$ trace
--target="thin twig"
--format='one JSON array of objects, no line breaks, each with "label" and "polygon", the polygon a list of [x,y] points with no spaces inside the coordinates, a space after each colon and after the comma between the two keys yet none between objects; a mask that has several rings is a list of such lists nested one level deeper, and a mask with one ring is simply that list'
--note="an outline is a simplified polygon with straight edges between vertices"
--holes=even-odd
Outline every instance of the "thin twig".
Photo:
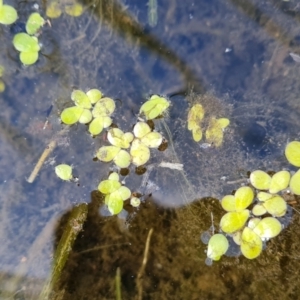
[{"label": "thin twig", "polygon": [[116,273],[115,281],[116,283],[116,300],[120,300],[122,299],[121,296],[121,276],[120,269],[118,266]]},{"label": "thin twig", "polygon": [[33,182],[38,174],[38,173],[40,170],[46,159],[49,155],[55,148],[57,143],[56,144],[56,140],[52,140],[47,146],[39,159],[32,172],[27,180],[29,183],[33,183]]},{"label": "thin twig", "polygon": [[138,273],[136,282],[138,291],[137,299],[140,300],[142,300],[142,290],[143,292],[142,283],[142,279],[147,262],[151,236],[153,232],[153,228],[152,227],[149,231],[146,242],[145,247],[143,259],[142,264],[140,268]]},{"label": "thin twig", "polygon": [[55,148],[57,144],[57,137],[62,135],[67,132],[67,131],[69,127],[70,126],[66,127],[57,133],[55,137],[51,140],[40,157],[32,172],[27,180],[28,183],[33,183],[33,182],[38,174],[45,161],[50,154]]}]

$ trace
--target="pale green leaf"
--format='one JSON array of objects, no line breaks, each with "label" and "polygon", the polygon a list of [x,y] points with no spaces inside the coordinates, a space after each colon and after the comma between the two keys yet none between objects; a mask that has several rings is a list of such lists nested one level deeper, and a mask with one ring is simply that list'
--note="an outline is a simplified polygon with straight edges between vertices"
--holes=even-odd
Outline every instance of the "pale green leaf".
[{"label": "pale green leaf", "polygon": [[300,195],[300,169],[291,177],[290,184],[290,188],[292,193],[296,195]]},{"label": "pale green leaf", "polygon": [[92,114],[90,110],[86,109],[84,109],[81,116],[79,120],[79,123],[86,124],[90,122],[91,122],[92,118]]},{"label": "pale green leaf", "polygon": [[114,146],[102,146],[98,151],[96,155],[99,160],[105,162],[109,162],[113,160],[119,152],[120,152],[121,148]]},{"label": "pale green leaf", "polygon": [[285,150],[285,154],[288,161],[293,165],[297,167],[300,167],[300,142],[298,141],[292,141],[286,146]]},{"label": "pale green leaf", "polygon": [[241,241],[241,251],[244,256],[249,259],[253,259],[259,256],[262,250],[263,245],[262,242],[261,238],[251,229],[247,227],[245,227],[242,234]]},{"label": "pale green leaf", "polygon": [[20,52],[19,57],[20,57],[20,61],[25,65],[31,65],[35,63],[38,59],[39,54],[38,54],[37,50],[36,52]]},{"label": "pale green leaf", "polygon": [[141,142],[147,146],[147,147],[152,148],[157,148],[161,145],[163,138],[161,134],[157,132],[151,132],[144,136],[145,137],[141,138]]},{"label": "pale green leaf", "polygon": [[272,238],[276,236],[280,233],[282,229],[282,225],[281,224],[276,218],[271,217],[267,217],[263,219],[254,227],[253,231],[262,239],[268,239]]},{"label": "pale green leaf", "polygon": [[128,152],[124,150],[120,150],[118,154],[113,159],[116,165],[121,168],[125,168],[129,167],[129,166],[131,162],[131,157]]},{"label": "pale green leaf", "polygon": [[2,5],[0,8],[0,23],[4,25],[9,25],[13,23],[17,20],[18,17],[17,12],[14,7],[13,7],[9,5]]},{"label": "pale green leaf", "polygon": [[146,135],[151,132],[151,128],[150,127],[147,123],[143,122],[137,122],[134,127],[133,132],[135,136],[135,137],[140,138],[144,137]]},{"label": "pale green leaf", "polygon": [[15,35],[13,39],[13,44],[16,49],[21,52],[38,52],[40,49],[40,45],[39,47],[38,41],[36,37],[29,36],[28,34],[24,33],[19,33]]},{"label": "pale green leaf", "polygon": [[250,176],[250,181],[253,186],[257,189],[262,190],[268,190],[270,186],[271,180],[271,179],[270,175],[265,172],[261,170],[256,170],[252,172]]},{"label": "pale green leaf", "polygon": [[226,233],[233,233],[243,228],[248,219],[250,214],[249,210],[244,210],[240,212],[229,212],[224,215],[221,219],[220,224],[221,229]]},{"label": "pale green leaf", "polygon": [[209,258],[215,261],[216,261],[220,260],[221,256],[225,254],[227,251],[229,247],[229,244],[227,238],[222,234],[214,234],[210,239],[208,243],[207,256]]},{"label": "pale green leaf", "polygon": [[98,189],[101,193],[106,194],[110,194],[116,191],[121,187],[121,183],[119,181],[113,180],[108,179],[101,182],[100,183],[98,186]]},{"label": "pale green leaf", "polygon": [[75,102],[76,105],[83,108],[90,109],[92,107],[91,102],[89,98],[83,91],[79,90],[74,90],[71,95],[71,99]]},{"label": "pale green leaf", "polygon": [[130,153],[132,157],[132,163],[138,166],[144,165],[150,158],[150,151],[148,147],[147,147],[137,139],[135,139],[132,143],[131,150],[130,148]]},{"label": "pale green leaf", "polygon": [[88,96],[88,97],[91,103],[94,104],[100,100],[102,96],[102,94],[100,90],[96,89],[92,89],[90,90],[85,94]]},{"label": "pale green leaf", "polygon": [[56,174],[60,179],[68,181],[68,180],[72,179],[72,167],[66,164],[60,164],[55,167],[55,172]]},{"label": "pale green leaf", "polygon": [[33,12],[29,17],[26,23],[26,30],[29,35],[33,35],[36,34],[43,25],[45,22],[45,21],[38,12]]},{"label": "pale green leaf", "polygon": [[62,113],[61,114],[61,118],[62,122],[68,125],[70,125],[74,124],[79,121],[80,118],[82,114],[84,109],[80,107],[74,106],[75,107],[71,107],[64,109]]}]

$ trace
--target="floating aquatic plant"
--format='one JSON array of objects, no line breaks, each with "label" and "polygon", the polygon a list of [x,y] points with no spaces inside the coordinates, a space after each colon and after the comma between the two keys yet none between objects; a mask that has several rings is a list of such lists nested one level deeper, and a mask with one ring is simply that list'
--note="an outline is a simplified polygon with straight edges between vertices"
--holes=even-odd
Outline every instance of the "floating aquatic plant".
[{"label": "floating aquatic plant", "polygon": [[257,197],[261,202],[257,205],[263,206],[269,214],[270,214],[276,217],[281,217],[285,215],[287,210],[287,205],[285,200],[280,196],[276,194],[260,193],[258,193]]},{"label": "floating aquatic plant", "polygon": [[276,173],[272,176],[271,181],[269,187],[269,192],[273,194],[277,193],[287,188],[289,184],[290,180],[290,173],[287,171],[283,170]]},{"label": "floating aquatic plant", "polygon": [[146,119],[149,120],[155,119],[157,117],[164,113],[166,109],[170,106],[170,103],[164,98],[157,95],[153,95],[150,99],[143,104],[140,109],[140,113],[145,115]]},{"label": "floating aquatic plant", "polygon": [[72,167],[66,164],[60,164],[55,167],[55,172],[58,177],[63,180],[68,181],[72,179],[73,178],[72,173]]},{"label": "floating aquatic plant", "polygon": [[130,147],[130,143],[131,143],[134,137],[132,133],[129,132],[125,133],[121,130],[117,128],[113,128],[109,130],[107,136],[108,141],[113,145],[120,148],[124,148],[126,149]]},{"label": "floating aquatic plant", "polygon": [[210,259],[216,261],[220,260],[221,256],[225,254],[229,247],[229,244],[227,238],[222,234],[214,234],[210,239],[208,243],[207,256]]},{"label": "floating aquatic plant", "polygon": [[254,194],[252,188],[245,186],[247,187],[241,187],[236,191],[234,196],[230,195],[224,196],[221,202],[222,207],[229,212],[223,216],[220,222],[220,226],[222,230],[226,233],[233,233],[243,228],[249,217],[251,213],[246,208],[251,204],[254,198]]},{"label": "floating aquatic plant", "polygon": [[119,181],[119,177],[117,173],[113,172],[108,178],[108,179],[101,182],[100,183],[98,187],[98,190],[105,195],[105,204],[107,205],[108,209],[112,215],[113,215],[117,214],[121,212],[123,208],[123,202],[128,199],[129,199],[131,195],[131,191],[126,187],[121,185]]},{"label": "floating aquatic plant", "polygon": [[300,195],[300,169],[291,177],[290,184],[290,188],[292,193],[296,195]]},{"label": "floating aquatic plant", "polygon": [[245,227],[242,233],[241,238],[241,246],[240,244],[242,254],[247,258],[249,259],[253,259],[259,256],[262,250],[262,246],[263,246],[261,238],[250,228],[249,227]]},{"label": "floating aquatic plant", "polygon": [[105,162],[107,162],[114,161],[117,166],[121,168],[126,168],[130,165],[131,161],[131,157],[128,152],[116,146],[103,146],[98,150],[96,155],[99,160]]},{"label": "floating aquatic plant", "polygon": [[271,180],[271,176],[265,172],[261,170],[256,170],[252,172],[250,176],[250,181],[253,186],[257,189],[262,190],[268,190],[270,186]]},{"label": "floating aquatic plant", "polygon": [[26,32],[30,35],[35,35],[40,29],[43,25],[44,25],[45,21],[41,15],[39,13],[35,12],[29,16],[29,17],[26,23]]},{"label": "floating aquatic plant", "polygon": [[300,167],[300,142],[298,141],[292,141],[286,146],[285,151],[285,155],[288,161],[293,165],[297,167]]},{"label": "floating aquatic plant", "polygon": [[25,65],[29,65],[33,64],[37,61],[38,57],[38,52],[40,51],[40,47],[38,43],[38,39],[25,33],[19,33],[14,36],[13,40],[13,44],[15,48],[19,51],[20,51],[20,58],[21,62]]},{"label": "floating aquatic plant", "polygon": [[222,145],[223,139],[223,134],[224,130],[230,123],[229,119],[225,118],[215,119],[217,118],[212,117],[209,122],[209,124],[205,134],[207,143],[214,145],[215,147],[219,147]]},{"label": "floating aquatic plant", "polygon": [[194,105],[193,105],[190,110],[188,114],[188,119],[187,117],[188,125],[188,130],[192,131],[193,139],[197,142],[199,142],[202,138],[202,132],[201,123],[204,117],[204,110],[202,105],[198,103]]},{"label": "floating aquatic plant", "polygon": [[[57,18],[61,16],[62,12],[61,6],[59,2],[54,0],[49,3],[46,10],[46,15],[50,18]],[[83,6],[79,3],[75,3],[71,5],[66,5],[65,4],[64,9],[66,13],[67,14],[74,17],[79,17],[84,11],[84,10]]]},{"label": "floating aquatic plant", "polygon": [[9,25],[13,23],[17,20],[18,17],[17,12],[13,6],[3,4],[3,1],[1,0],[0,3],[0,23],[4,25]]}]

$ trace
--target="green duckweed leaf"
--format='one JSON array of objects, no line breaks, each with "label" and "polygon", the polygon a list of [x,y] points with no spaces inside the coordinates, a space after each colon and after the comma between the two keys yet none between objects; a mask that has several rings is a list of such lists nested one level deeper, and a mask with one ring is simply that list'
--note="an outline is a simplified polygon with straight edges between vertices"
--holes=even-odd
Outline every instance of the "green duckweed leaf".
[{"label": "green duckweed leaf", "polygon": [[241,238],[242,232],[240,231],[238,231],[232,234],[233,241],[236,243],[234,244],[240,245],[241,243]]},{"label": "green duckweed leaf", "polygon": [[221,118],[217,119],[217,121],[219,125],[222,129],[224,129],[229,126],[230,122],[230,120],[226,118]]},{"label": "green duckweed leaf", "polygon": [[285,151],[285,155],[288,161],[293,165],[297,167],[300,167],[300,142],[298,141],[292,141],[286,146]]},{"label": "green duckweed leaf", "polygon": [[192,106],[188,114],[188,119],[187,117],[188,123],[188,130],[193,130],[194,132],[194,129],[199,128],[201,131],[200,126],[200,124],[201,122],[204,117],[204,113],[205,113],[202,105],[200,104],[196,104]]},{"label": "green duckweed leaf", "polygon": [[90,109],[92,107],[91,102],[89,98],[83,91],[79,90],[73,90],[72,95],[71,93],[71,98],[75,103],[78,106],[83,108]]},{"label": "green duckweed leaf", "polygon": [[141,202],[139,198],[135,197],[132,197],[130,200],[130,202],[131,206],[136,207],[138,207],[139,206]]},{"label": "green duckweed leaf", "polygon": [[157,148],[161,145],[163,138],[161,134],[157,132],[151,132],[144,136],[145,137],[141,138],[141,142],[147,146],[148,147],[153,148]]},{"label": "green duckweed leaf", "polygon": [[251,229],[254,229],[258,224],[261,220],[260,218],[251,218],[248,223],[248,227]]},{"label": "green duckweed leaf", "polygon": [[209,122],[209,124],[205,134],[207,143],[212,144],[216,147],[220,147],[222,145],[223,139],[223,130],[220,124],[216,118],[212,117]]},{"label": "green duckweed leaf", "polygon": [[33,12],[29,17],[26,23],[26,30],[29,35],[33,35],[37,33],[42,26],[44,25],[45,21],[38,12]]},{"label": "green duckweed leaf", "polygon": [[229,212],[224,215],[221,219],[220,224],[221,229],[226,233],[233,233],[243,228],[248,219],[250,214],[249,210],[244,210],[240,212]]},{"label": "green duckweed leaf", "polygon": [[162,114],[169,106],[170,104],[166,99],[157,95],[153,95],[150,99],[143,104],[140,109],[140,113],[143,113],[148,121],[155,118]]},{"label": "green duckweed leaf", "polygon": [[249,259],[253,259],[259,256],[262,250],[263,245],[262,242],[261,238],[251,229],[247,227],[245,227],[242,234],[241,243],[241,251],[244,256]]},{"label": "green duckweed leaf", "polygon": [[14,36],[13,40],[13,44],[16,49],[21,52],[38,52],[40,49],[40,45],[39,47],[38,41],[36,37],[33,37],[25,33],[18,33]]},{"label": "green duckweed leaf", "polygon": [[125,148],[125,149],[129,148],[130,144],[129,140],[131,139],[132,135],[125,135],[123,131],[117,128],[113,128],[109,130],[107,136],[108,141],[113,145],[121,148]]},{"label": "green duckweed leaf", "polygon": [[236,211],[241,211],[248,207],[252,202],[254,198],[254,194],[252,189],[250,187],[246,186],[242,187],[241,187],[236,191],[234,196],[235,198]]},{"label": "green duckweed leaf", "polygon": [[72,174],[72,167],[66,164],[60,164],[55,167],[55,172],[58,177],[63,180],[69,181],[73,177]]},{"label": "green duckweed leaf", "polygon": [[276,218],[271,217],[267,217],[263,219],[254,227],[253,231],[262,239],[268,239],[272,238],[276,236],[280,233],[282,229],[282,225],[281,224]]},{"label": "green duckweed leaf", "polygon": [[102,146],[98,151],[96,155],[99,160],[105,162],[109,162],[113,160],[119,152],[120,152],[121,148],[114,146]]},{"label": "green duckweed leaf", "polygon": [[263,201],[262,202],[270,199],[274,196],[273,195],[269,193],[264,192],[260,192],[257,194],[257,199],[258,197],[259,201]]},{"label": "green duckweed leaf", "polygon": [[0,93],[4,92],[5,90],[5,84],[1,79],[0,81]]},{"label": "green duckweed leaf", "polygon": [[287,188],[289,184],[290,180],[290,173],[287,171],[279,171],[272,176],[271,181],[269,188],[269,192],[273,194],[278,193],[278,192]]},{"label": "green duckweed leaf", "polygon": [[35,63],[38,59],[38,55],[39,56],[38,52],[20,52],[19,57],[21,62],[25,65],[31,65]]},{"label": "green duckweed leaf", "polygon": [[94,119],[93,119],[91,123],[89,125],[89,131],[93,136],[97,135],[101,133],[104,127],[104,122],[103,117],[99,117]]},{"label": "green duckweed leaf", "polygon": [[60,8],[60,6],[58,2],[57,1],[53,1],[52,3],[51,1],[47,7],[46,12],[47,17],[52,18],[56,18],[60,17],[60,16],[62,12]]},{"label": "green duckweed leaf", "polygon": [[300,170],[299,170],[291,177],[290,184],[290,188],[292,193],[296,195],[300,195]]},{"label": "green duckweed leaf", "polygon": [[119,181],[119,177],[118,173],[114,172],[113,172],[109,175],[108,179],[111,180]]},{"label": "green duckweed leaf", "polygon": [[130,198],[131,194],[131,193],[130,189],[125,186],[121,186],[118,190],[117,192],[118,192],[123,201],[124,201]]},{"label": "green duckweed leaf", "polygon": [[108,209],[112,215],[114,215],[118,214],[122,211],[123,207],[123,203],[124,203],[118,191],[116,191],[107,196],[106,203],[108,207]]},{"label": "green duckweed leaf", "polygon": [[223,208],[225,210],[229,212],[237,210],[236,209],[236,204],[235,197],[232,195],[227,195],[223,197],[221,201],[221,205]]},{"label": "green duckweed leaf", "polygon": [[106,194],[110,194],[116,191],[121,187],[121,183],[118,181],[109,179],[101,182],[100,183],[98,186],[98,189],[101,193]]},{"label": "green duckweed leaf", "polygon": [[69,5],[65,6],[65,12],[69,15],[75,17],[76,17],[80,16],[83,12],[83,7],[80,3],[76,3],[72,5]]},{"label": "green duckweed leaf", "polygon": [[286,202],[281,196],[277,195],[273,195],[273,197],[261,203],[265,207],[269,214],[270,214],[276,217],[281,217],[285,215],[287,210],[287,206]]},{"label": "green duckweed leaf", "polygon": [[136,137],[140,139],[147,135],[147,134],[151,132],[151,128],[150,127],[147,123],[143,122],[137,122],[135,126],[134,127],[133,132],[135,136]]},{"label": "green duckweed leaf", "polygon": [[103,118],[103,127],[105,128],[109,127],[112,123],[112,119],[110,117],[106,116],[100,118]]},{"label": "green duckweed leaf", "polygon": [[253,215],[257,216],[261,216],[265,214],[267,211],[265,207],[261,204],[256,204],[252,209],[252,211]]},{"label": "green duckweed leaf", "polygon": [[79,121],[80,118],[82,114],[84,109],[80,107],[74,106],[75,107],[71,107],[64,109],[62,113],[61,114],[61,119],[64,124],[70,125],[74,124]]},{"label": "green duckweed leaf", "polygon": [[149,148],[142,143],[141,142],[140,140],[136,139],[134,141],[133,139],[132,145],[130,151],[130,153],[132,157],[132,163],[138,166],[144,165],[150,158],[150,152]]},{"label": "green duckweed leaf", "polygon": [[109,116],[114,112],[115,108],[115,103],[113,99],[106,97],[102,98],[95,104],[95,105],[92,111],[93,116],[94,118],[104,116]]},{"label": "green duckweed leaf", "polygon": [[118,154],[113,159],[116,165],[121,168],[126,168],[130,165],[131,161],[131,157],[128,152],[124,150],[120,150]]},{"label": "green duckweed leaf", "polygon": [[123,139],[129,143],[131,143],[133,141],[134,137],[134,135],[130,132],[126,132],[128,133],[124,133],[123,138]]},{"label": "green duckweed leaf", "polygon": [[9,5],[4,5],[0,6],[0,23],[4,25],[9,25],[13,23],[17,20],[18,17],[17,12],[14,7],[13,7]]},{"label": "green duckweed leaf", "polygon": [[197,142],[201,141],[203,134],[201,129],[199,126],[192,129],[192,135],[195,142]]},{"label": "green duckweed leaf", "polygon": [[262,190],[268,190],[270,186],[271,180],[271,179],[270,175],[265,172],[261,170],[256,170],[252,172],[250,176],[250,181],[253,186],[257,189]]},{"label": "green duckweed leaf", "polygon": [[102,94],[100,90],[96,89],[92,89],[90,90],[85,94],[88,96],[88,97],[91,103],[94,104],[100,100],[102,96]]},{"label": "green duckweed leaf", "polygon": [[214,234],[210,239],[208,243],[207,256],[209,258],[215,261],[216,261],[220,260],[221,256],[225,254],[229,247],[229,244],[227,238],[222,234]]},{"label": "green duckweed leaf", "polygon": [[79,123],[83,124],[87,124],[87,123],[91,122],[92,118],[92,114],[90,110],[86,109],[83,109],[82,115],[81,115],[79,119]]}]

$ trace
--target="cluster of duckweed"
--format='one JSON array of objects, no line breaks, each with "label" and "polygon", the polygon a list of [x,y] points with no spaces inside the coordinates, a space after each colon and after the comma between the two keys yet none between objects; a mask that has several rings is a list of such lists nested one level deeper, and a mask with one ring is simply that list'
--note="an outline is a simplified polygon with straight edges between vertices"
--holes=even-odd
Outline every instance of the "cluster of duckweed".
[{"label": "cluster of duckweed", "polygon": [[8,25],[12,24],[17,20],[18,16],[17,12],[13,6],[3,4],[3,0],[0,0],[0,23],[4,25]]},{"label": "cluster of duckweed", "polygon": [[45,21],[42,16],[38,13],[34,11],[29,17],[26,23],[26,33],[24,32],[18,33],[14,36],[13,40],[13,44],[16,50],[20,52],[19,56],[21,62],[25,65],[31,65],[35,63],[38,59],[40,47],[37,36],[41,28],[45,23]]},{"label": "cluster of duckweed", "polygon": [[[0,93],[4,92],[5,88],[5,84],[1,78],[0,80]],[[4,67],[0,65],[0,78],[3,77],[5,70],[5,68]]]},{"label": "cluster of duckweed", "polygon": [[200,103],[195,103],[189,111],[187,120],[188,126],[188,130],[192,131],[192,135],[195,142],[200,142],[203,136],[203,131],[205,130],[205,138],[207,143],[216,147],[221,147],[223,140],[223,134],[224,130],[230,123],[229,119],[225,118],[220,118],[210,117],[208,124],[205,129],[203,124],[204,123],[205,111],[203,107]]},{"label": "cluster of duckweed", "polygon": [[71,16],[76,17],[80,16],[83,12],[84,11],[83,7],[80,3],[76,2],[71,4],[69,4],[62,6],[63,5],[59,2],[61,1],[55,1],[55,0],[49,2],[47,7],[46,12],[47,17],[52,18],[56,18],[60,17],[62,13],[62,9],[64,9],[65,13]]},{"label": "cluster of duckweed", "polygon": [[[138,167],[147,163],[150,158],[150,148],[157,148],[161,145],[163,138],[161,134],[152,130],[148,123],[140,119],[133,128],[132,132],[124,132],[118,128],[111,128],[107,130],[107,139],[110,144],[109,146],[103,146],[97,151],[96,155],[99,160],[103,162],[113,162],[120,169],[129,167],[131,163]],[[91,135],[94,136],[100,134],[104,128],[110,127],[112,123],[111,116],[115,109],[115,103],[113,99],[103,96],[99,89],[91,89],[86,93],[81,90],[74,90],[70,96],[75,105],[64,109],[61,114],[61,121],[67,125],[72,125],[78,122],[84,124],[88,124]],[[140,199],[132,195],[131,191],[126,187],[121,185],[118,174],[114,172],[110,175],[108,179],[99,183],[98,190],[105,195],[105,202],[111,214],[119,214],[123,208],[123,201],[130,199],[130,204],[135,207],[139,206]],[[150,99],[143,104],[140,109],[140,114],[145,116],[146,120],[153,120],[162,114],[169,106],[169,102],[164,98],[154,94]],[[58,177],[64,180],[70,180],[72,176],[71,167],[66,168],[66,165],[58,165],[55,170]]]},{"label": "cluster of duckweed", "polygon": [[[236,191],[234,195],[227,195],[220,201],[223,208],[227,213],[220,219],[220,228],[222,232],[214,235],[210,238],[208,244],[206,264],[211,264],[212,260],[216,261],[220,259],[222,255],[226,253],[229,247],[227,236],[231,236],[234,242],[240,246],[240,251],[247,259],[253,259],[259,256],[262,251],[263,246],[263,242],[277,236],[284,227],[278,219],[286,214],[287,210],[287,203],[280,194],[287,189],[294,195],[300,195],[300,170],[292,174],[285,170],[280,171],[271,176],[267,173],[261,170],[255,170],[250,175],[250,182],[252,187],[248,186],[241,187]],[[296,167],[300,167],[300,141],[293,141],[286,146],[285,155],[288,161]]]}]

